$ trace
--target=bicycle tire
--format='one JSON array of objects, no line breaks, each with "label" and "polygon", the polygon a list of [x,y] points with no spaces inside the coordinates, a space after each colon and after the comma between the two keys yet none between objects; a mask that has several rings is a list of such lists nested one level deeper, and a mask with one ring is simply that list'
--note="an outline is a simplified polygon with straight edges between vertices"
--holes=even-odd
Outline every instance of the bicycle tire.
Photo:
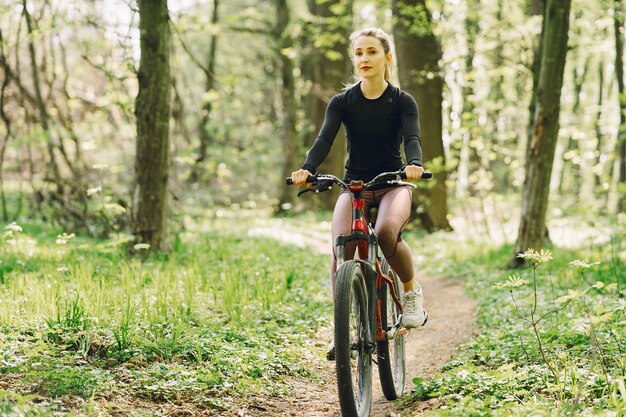
[{"label": "bicycle tire", "polygon": [[342,415],[353,417],[363,417],[370,416],[372,392],[372,347],[367,345],[367,335],[369,331],[367,301],[367,293],[363,275],[360,265],[354,261],[349,261],[342,264],[337,271],[335,278],[335,356],[338,393]]},{"label": "bicycle tire", "polygon": [[[377,355],[379,375],[382,390],[384,395],[387,400],[394,400],[403,396],[405,383],[405,335],[396,335],[394,339],[381,341],[377,341]],[[392,298],[390,291],[390,287],[387,282],[383,281],[380,299],[381,303],[381,319],[384,330],[389,330],[397,321],[400,313]],[[389,276],[393,281],[397,292],[400,293],[402,288],[402,284],[398,276],[390,267],[386,260],[383,260],[381,267],[383,273]]]}]

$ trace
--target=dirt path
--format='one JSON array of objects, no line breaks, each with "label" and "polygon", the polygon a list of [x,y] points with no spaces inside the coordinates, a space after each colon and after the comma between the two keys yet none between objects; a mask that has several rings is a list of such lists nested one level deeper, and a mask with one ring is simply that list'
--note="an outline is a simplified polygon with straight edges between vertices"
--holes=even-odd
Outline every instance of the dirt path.
[{"label": "dirt path", "polygon": [[[429,377],[448,361],[462,343],[468,340],[474,329],[475,313],[475,303],[466,297],[459,281],[420,275],[419,280],[425,294],[425,307],[429,313],[429,320],[425,327],[412,331],[408,338],[406,346],[406,383],[405,392],[410,392],[414,385],[412,381],[416,377]],[[252,408],[240,411],[240,416],[296,416],[303,417],[340,416],[335,384],[334,363],[325,360],[326,341],[330,339],[330,329],[326,329],[324,334],[320,334],[315,348],[318,352],[312,364],[315,374],[320,375],[320,379],[313,383],[303,380],[293,380],[292,385],[293,393],[290,398],[275,398],[259,399]],[[376,365],[373,369],[374,390],[372,409],[372,416],[379,417],[414,416],[437,407],[437,400],[413,404],[409,409],[400,409],[398,405],[385,399],[380,388]],[[329,245],[318,241],[315,246],[318,250],[326,252]],[[272,237],[280,239],[274,227]],[[294,230],[290,230],[285,234],[293,236]],[[256,230],[258,234],[265,234]]]},{"label": "dirt path", "polygon": [[[443,366],[457,350],[459,345],[468,340],[474,329],[475,311],[475,303],[465,296],[460,282],[455,280],[446,280],[438,277],[422,276],[420,280],[425,296],[425,307],[429,312],[429,319],[427,325],[417,331],[412,331],[408,339],[406,347],[406,379],[405,392],[409,393],[414,386],[412,381],[416,377],[430,377]],[[391,416],[395,413],[399,415],[418,415],[420,411],[431,409],[438,405],[434,401],[419,403],[412,407],[410,412],[401,412],[391,403],[384,399],[382,392],[378,389],[374,395],[373,416]]]}]

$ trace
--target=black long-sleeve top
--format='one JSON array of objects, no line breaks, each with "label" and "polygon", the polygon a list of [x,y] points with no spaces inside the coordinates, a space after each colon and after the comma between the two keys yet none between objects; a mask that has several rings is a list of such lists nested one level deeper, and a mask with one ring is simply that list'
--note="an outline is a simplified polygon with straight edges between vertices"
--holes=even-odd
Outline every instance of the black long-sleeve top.
[{"label": "black long-sleeve top", "polygon": [[358,84],[334,96],[327,106],[324,122],[316,139],[309,152],[302,168],[314,173],[330,151],[342,122],[345,128],[347,139],[348,159],[346,165],[345,180],[359,179],[367,182],[380,173],[403,169],[403,164],[400,146],[403,138],[407,165],[422,165],[422,157],[418,109],[415,99],[409,94],[390,84],[379,98],[370,100],[365,98]]}]

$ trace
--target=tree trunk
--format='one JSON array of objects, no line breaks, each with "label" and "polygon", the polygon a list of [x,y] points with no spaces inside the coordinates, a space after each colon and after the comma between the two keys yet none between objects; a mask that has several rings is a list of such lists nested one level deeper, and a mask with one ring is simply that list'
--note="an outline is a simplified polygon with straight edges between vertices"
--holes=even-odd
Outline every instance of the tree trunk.
[{"label": "tree trunk", "polygon": [[[391,5],[394,18],[394,26],[393,30],[398,60],[398,72],[401,88],[415,97],[420,112],[421,128],[421,140],[425,167],[433,171],[433,187],[414,194],[414,203],[423,205],[425,209],[419,215],[425,229],[432,231],[440,229],[452,230],[448,220],[447,193],[446,181],[447,177],[445,156],[442,138],[442,118],[443,80],[439,65],[442,54],[440,45],[432,30],[430,13],[427,8],[424,0],[394,0]],[[421,198],[427,200],[427,204],[420,203]]]},{"label": "tree trunk", "polygon": [[626,194],[624,190],[626,179],[626,99],[624,83],[624,66],[623,62],[624,44],[624,13],[622,0],[615,0],[614,21],[614,27],[616,54],[615,65],[615,72],[618,84],[618,94],[620,114],[620,123],[616,151],[618,167],[618,172],[617,207],[613,208],[609,207],[609,212],[620,213],[624,210]]},{"label": "tree trunk", "polygon": [[[202,167],[208,156],[208,148],[212,138],[212,132],[211,117],[213,100],[206,100],[202,106],[199,128],[199,133],[200,143],[198,149],[198,153],[192,168],[189,181],[194,182],[198,181]],[[215,90],[216,84],[215,69],[218,35],[215,33],[211,33],[210,45],[208,53],[206,67],[202,66],[206,78],[205,85],[205,91],[209,93]],[[213,11],[211,19],[211,23],[215,26],[219,20],[219,0],[213,0]]]},{"label": "tree trunk", "polygon": [[[306,115],[312,125],[311,134],[306,142],[311,145],[314,141],[324,119],[326,107],[332,96],[340,92],[348,81],[352,66],[348,57],[348,50],[347,45],[352,25],[352,0],[327,1],[315,0],[308,0],[309,11],[317,18],[316,24],[307,26],[314,31],[309,36],[313,46],[309,57],[304,57],[304,66],[313,66],[312,70],[302,72],[313,76],[310,82],[310,90],[306,107],[310,112]],[[342,131],[337,137],[328,155],[318,168],[318,172],[335,175],[340,177],[344,174],[347,151],[345,135]],[[318,199],[325,209],[333,209],[336,199],[336,193],[332,192],[318,194]]]},{"label": "tree trunk", "polygon": [[[4,164],[7,145],[12,135],[12,129],[11,122],[5,111],[5,106],[6,90],[10,80],[9,76],[6,74],[4,75],[0,89],[0,116],[5,126],[5,134],[1,144],[0,145],[0,196],[1,218],[4,223],[8,223],[9,218],[5,193],[4,188]],[[1,30],[0,33],[0,66],[5,67],[6,57],[4,49],[4,41]]]},{"label": "tree trunk", "polygon": [[[489,181],[494,183],[494,190],[504,191],[508,189],[511,182],[510,176],[511,172],[507,156],[507,150],[514,147],[508,132],[510,128],[505,121],[506,116],[503,117],[503,107],[495,105],[487,110],[486,114],[491,123],[492,130],[486,134],[491,136],[492,140],[486,140],[485,149],[479,152],[481,156],[481,168],[486,170],[489,177]],[[501,103],[505,101],[504,89],[506,84],[505,76],[503,70],[497,70],[491,79],[488,97],[488,101],[492,103]],[[500,69],[507,66],[505,52],[507,39],[503,31],[497,30],[494,39],[497,46],[493,53],[493,60],[494,68]],[[496,22],[502,22],[506,20],[508,2],[504,0],[497,0]],[[478,188],[478,194],[485,194],[484,189]]]},{"label": "tree trunk", "polygon": [[[555,154],[554,173],[551,180],[550,190],[560,192],[569,187],[584,200],[588,195],[583,192],[581,193],[582,172],[586,172],[582,165],[582,157],[574,158],[573,155],[577,154],[581,156],[582,152],[579,145],[578,140],[572,132],[565,140],[565,143],[557,143],[557,149]],[[576,65],[573,72],[573,84],[574,101],[571,112],[574,115],[579,115],[581,104],[581,95],[583,86],[586,80],[592,56],[588,56],[581,71]]]},{"label": "tree trunk", "polygon": [[475,172],[476,167],[474,165],[471,157],[475,152],[471,145],[472,139],[478,136],[478,119],[475,107],[474,88],[476,72],[474,66],[474,59],[476,51],[476,42],[480,29],[479,22],[480,4],[480,0],[466,0],[466,6],[465,29],[467,52],[465,56],[465,65],[463,77],[462,92],[462,114],[460,122],[462,139],[457,172],[456,196],[462,198],[466,196],[469,190],[469,180],[470,172]]},{"label": "tree trunk", "polygon": [[[535,116],[537,95],[538,86],[542,52],[542,40],[544,36],[546,20],[545,17],[542,21],[542,30],[538,41],[535,47],[531,69],[533,76],[533,85],[531,99],[529,105],[528,115],[529,114],[527,134],[526,153],[528,155],[528,148],[530,145],[532,139]],[[541,14],[546,15],[545,9],[546,5],[545,0],[531,0],[528,6],[528,11],[529,15],[533,16]]]},{"label": "tree trunk", "polygon": [[33,86],[35,93],[35,103],[39,112],[41,128],[46,139],[49,161],[46,168],[51,171],[47,179],[52,179],[56,186],[59,196],[64,194],[59,167],[55,153],[55,148],[49,122],[50,117],[42,94],[39,69],[35,46],[35,30],[27,5],[27,0],[22,0],[23,10],[23,15],[26,22],[28,34],[28,48],[29,52]]},{"label": "tree trunk", "polygon": [[517,256],[530,248],[540,250],[544,244],[550,180],[559,128],[560,99],[563,82],[563,75],[566,58],[571,0],[548,0],[544,16],[544,29],[542,33],[542,52],[538,83],[537,96],[533,133],[528,150],[525,179],[522,197],[521,219],[511,265],[519,265],[524,262]]},{"label": "tree trunk", "polygon": [[[598,94],[596,103],[597,107],[596,117],[594,119],[594,129],[597,141],[596,146],[596,153],[595,164],[598,166],[603,166],[603,142],[604,134],[601,121],[603,112],[602,110],[604,99],[604,72],[605,70],[604,59],[600,58],[598,65]],[[596,173],[595,178],[595,184],[597,189],[601,190],[602,181],[604,181],[604,170]]]},{"label": "tree trunk", "polygon": [[169,244],[166,231],[166,222],[169,170],[169,138],[170,92],[171,87],[169,58],[170,44],[170,30],[167,0],[139,0],[140,36],[141,59],[138,73],[139,89],[136,101],[137,135],[135,168],[136,182],[134,193],[134,207],[132,229],[136,243],[148,243],[153,250],[169,250]]},{"label": "tree trunk", "polygon": [[296,196],[296,187],[288,187],[282,182],[284,178],[289,176],[296,167],[298,162],[298,136],[296,127],[298,110],[294,74],[294,65],[288,51],[293,48],[293,40],[288,30],[290,22],[290,11],[286,0],[274,0],[276,11],[276,25],[274,29],[275,52],[280,74],[279,98],[276,111],[279,119],[279,132],[284,154],[284,161],[281,179],[278,211],[289,210],[294,204]]}]

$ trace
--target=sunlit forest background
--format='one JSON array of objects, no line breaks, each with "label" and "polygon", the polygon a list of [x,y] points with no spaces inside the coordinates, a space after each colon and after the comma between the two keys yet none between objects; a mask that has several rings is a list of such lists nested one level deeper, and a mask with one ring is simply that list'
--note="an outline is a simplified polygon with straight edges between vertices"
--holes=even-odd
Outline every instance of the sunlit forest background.
[{"label": "sunlit forest background", "polygon": [[[413,216],[403,236],[413,247],[417,271],[460,281],[478,305],[476,336],[436,375],[408,376],[414,388],[397,415],[414,415],[402,408],[424,403],[439,416],[496,415],[624,415],[626,408],[625,276],[626,100],[624,84],[624,16],[622,0],[128,0],[0,0],[0,321],[0,415],[255,415],[251,410],[269,410],[265,415],[279,415],[296,388],[325,382],[323,353],[331,327],[332,304],[328,273],[328,235],[330,214],[337,192],[298,196],[296,187],[285,187],[285,177],[300,167],[317,134],[329,99],[353,81],[349,34],[364,27],[381,27],[391,35],[394,47],[391,83],[411,93],[419,104],[424,165],[435,177],[417,184]],[[319,171],[342,176],[347,152],[343,130]],[[542,250],[523,261],[517,255],[531,248]]]},{"label": "sunlit forest background", "polygon": [[[290,208],[295,199],[281,199],[283,171],[299,168],[319,126],[319,112],[311,103],[312,95],[326,100],[352,80],[348,36],[353,29],[378,25],[392,34],[392,12],[387,1],[356,1],[345,2],[290,1],[288,19],[277,30],[278,7],[271,1],[170,2],[171,36],[171,63],[170,186],[174,213],[182,214],[190,204],[203,206],[208,212],[217,208],[268,206]],[[122,208],[130,210],[133,185],[136,128],[134,109],[138,87],[136,73],[140,54],[137,10],[134,5],[115,1],[73,2],[2,2],[2,68],[1,216],[5,222],[23,216],[42,216],[71,228],[79,227],[97,236],[127,224]],[[529,110],[533,91],[533,60],[541,29],[541,10],[524,1],[506,2],[495,0],[467,1],[431,1],[432,28],[441,46],[440,76],[444,78],[441,139],[423,136],[422,142],[443,140],[450,204],[457,210],[460,202],[496,195],[518,199],[524,179],[524,164],[532,116]],[[550,186],[551,209],[562,213],[579,213],[587,217],[614,216],[618,213],[619,158],[617,141],[620,121],[617,79],[615,75],[615,45],[613,9],[609,2],[574,2],[563,86],[559,134]],[[287,59],[293,67],[293,107],[285,107],[284,84],[279,72]],[[320,87],[316,80],[327,61],[344,70]],[[285,136],[296,142],[297,156],[286,158]],[[284,124],[292,116],[296,135],[285,134]],[[420,44],[409,52],[420,59]],[[321,24],[317,12],[332,17]],[[408,57],[396,52],[394,60],[400,62]],[[421,117],[423,131],[432,120]],[[345,146],[338,140],[333,153]],[[98,210],[104,199],[107,211]],[[30,19],[21,11],[27,6]],[[395,70],[393,82],[399,84]]]}]

